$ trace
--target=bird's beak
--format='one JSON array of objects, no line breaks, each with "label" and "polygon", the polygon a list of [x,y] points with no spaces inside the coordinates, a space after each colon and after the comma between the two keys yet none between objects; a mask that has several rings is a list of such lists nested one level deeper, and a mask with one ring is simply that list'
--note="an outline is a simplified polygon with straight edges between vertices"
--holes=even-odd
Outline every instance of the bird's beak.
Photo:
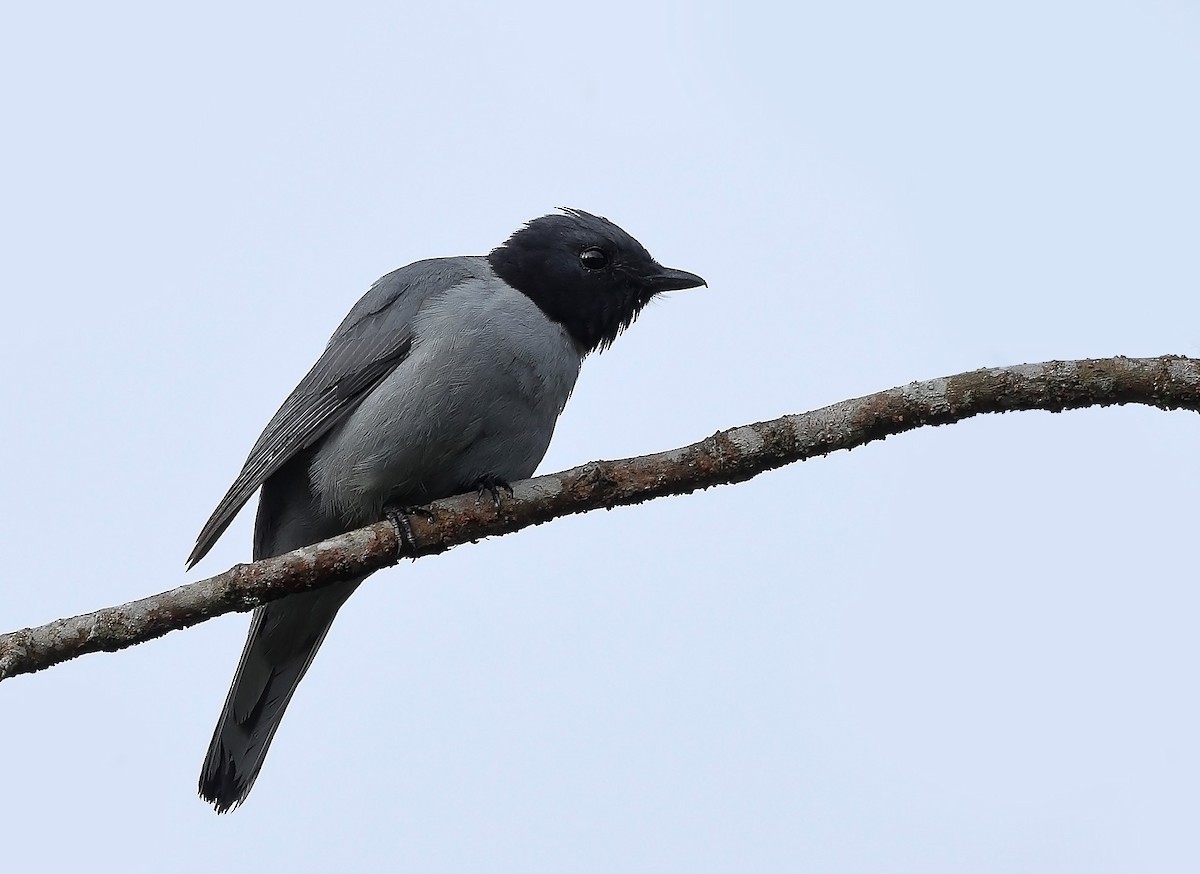
[{"label": "bird's beak", "polygon": [[687,289],[697,287],[702,285],[707,286],[706,281],[699,276],[686,271],[668,268],[661,268],[647,279],[646,283],[655,293]]}]

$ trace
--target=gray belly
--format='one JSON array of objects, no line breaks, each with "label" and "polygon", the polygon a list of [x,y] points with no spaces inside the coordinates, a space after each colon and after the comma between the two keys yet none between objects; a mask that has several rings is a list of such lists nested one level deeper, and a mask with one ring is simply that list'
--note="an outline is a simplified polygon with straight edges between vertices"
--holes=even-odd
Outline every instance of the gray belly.
[{"label": "gray belly", "polygon": [[486,476],[513,481],[531,476],[547,450],[557,420],[573,388],[581,362],[577,350],[561,327],[548,319],[523,295],[497,283],[470,282],[425,305],[414,324],[416,339],[411,353],[318,448],[309,474],[325,513],[353,525],[380,519],[384,503],[415,504],[465,491]]}]

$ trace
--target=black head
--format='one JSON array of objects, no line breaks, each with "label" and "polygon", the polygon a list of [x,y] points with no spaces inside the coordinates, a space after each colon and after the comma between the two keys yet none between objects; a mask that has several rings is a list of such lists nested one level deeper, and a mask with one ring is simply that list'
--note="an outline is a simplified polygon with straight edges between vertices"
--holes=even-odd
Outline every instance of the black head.
[{"label": "black head", "polygon": [[637,240],[608,220],[579,210],[564,209],[562,214],[551,214],[532,220],[486,257],[492,268],[504,281],[529,297],[549,317],[563,326],[586,352],[606,348],[631,323],[650,299],[660,292],[692,288],[706,283],[697,275],[660,266]]}]

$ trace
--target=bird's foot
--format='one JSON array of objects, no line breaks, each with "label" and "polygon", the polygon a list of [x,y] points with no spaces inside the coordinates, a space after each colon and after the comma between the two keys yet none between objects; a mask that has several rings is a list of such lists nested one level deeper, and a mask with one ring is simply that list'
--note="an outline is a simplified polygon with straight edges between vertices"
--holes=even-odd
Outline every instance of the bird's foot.
[{"label": "bird's foot", "polygon": [[505,491],[510,499],[513,495],[513,489],[511,484],[502,478],[491,475],[485,475],[478,480],[476,484],[478,497],[482,498],[485,492],[489,493],[495,509],[499,510],[502,504],[500,493]]},{"label": "bird's foot", "polygon": [[417,546],[415,537],[409,517],[415,515],[420,515],[432,522],[436,517],[436,513],[427,507],[419,506],[409,506],[387,505],[383,508],[385,517],[393,525],[397,538],[396,561],[406,556],[415,558]]}]

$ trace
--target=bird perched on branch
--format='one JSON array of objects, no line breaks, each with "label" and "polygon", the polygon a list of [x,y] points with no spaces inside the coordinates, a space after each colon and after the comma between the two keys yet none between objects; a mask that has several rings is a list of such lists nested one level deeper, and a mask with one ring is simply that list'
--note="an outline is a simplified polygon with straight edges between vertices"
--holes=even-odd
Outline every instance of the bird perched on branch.
[{"label": "bird perched on branch", "polygon": [[[656,294],[704,285],[699,275],[660,266],[637,240],[605,218],[571,209],[532,220],[487,255],[421,260],[382,277],[366,292],[335,331],[322,355],[266,426],[232,486],[204,526],[188,560],[189,568],[205,556],[255,490],[261,490],[253,540],[253,558],[271,557],[380,520],[385,514],[481,487],[491,488],[531,476],[545,453],[586,354],[607,348]],[[200,795],[222,813],[246,800],[288,704],[341,606],[363,580],[359,578],[277,600],[255,610],[244,650],[205,759],[199,783]]]}]

